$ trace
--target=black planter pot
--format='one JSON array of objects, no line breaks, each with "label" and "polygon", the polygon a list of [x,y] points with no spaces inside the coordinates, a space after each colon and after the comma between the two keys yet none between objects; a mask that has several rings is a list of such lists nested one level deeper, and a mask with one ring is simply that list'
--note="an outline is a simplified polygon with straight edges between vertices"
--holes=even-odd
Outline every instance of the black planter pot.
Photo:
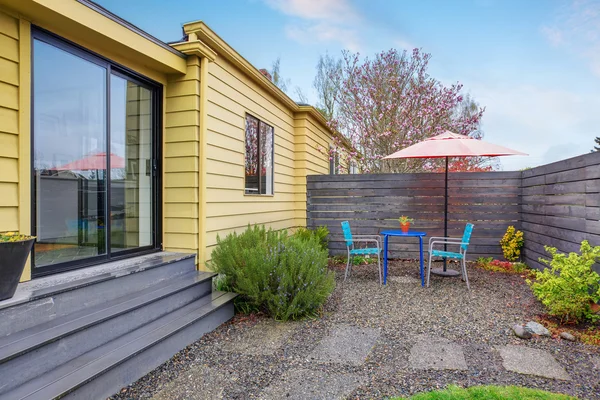
[{"label": "black planter pot", "polygon": [[24,268],[35,239],[13,242],[6,242],[0,243],[0,301],[11,298],[15,292]]}]

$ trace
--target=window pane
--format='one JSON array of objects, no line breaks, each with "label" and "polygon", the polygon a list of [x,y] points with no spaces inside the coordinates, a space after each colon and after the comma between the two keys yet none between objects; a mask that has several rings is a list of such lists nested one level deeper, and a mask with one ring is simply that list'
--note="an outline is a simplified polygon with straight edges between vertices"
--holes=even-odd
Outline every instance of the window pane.
[{"label": "window pane", "polygon": [[110,204],[111,234],[111,252],[152,245],[153,222],[152,173],[152,92],[149,90],[123,78],[112,75],[110,91],[111,143],[110,174],[111,181]]},{"label": "window pane", "polygon": [[34,169],[36,216],[35,266],[37,267],[81,259],[106,253],[105,237],[106,165],[106,69],[37,39],[34,43],[33,91]]},{"label": "window pane", "polygon": [[248,194],[259,194],[258,169],[258,120],[255,118],[250,116],[246,116],[246,122],[245,145],[246,149],[245,158],[245,192]]},{"label": "window pane", "polygon": [[273,127],[270,126],[261,122],[260,125],[260,178],[261,182],[260,189],[260,194],[273,194]]}]

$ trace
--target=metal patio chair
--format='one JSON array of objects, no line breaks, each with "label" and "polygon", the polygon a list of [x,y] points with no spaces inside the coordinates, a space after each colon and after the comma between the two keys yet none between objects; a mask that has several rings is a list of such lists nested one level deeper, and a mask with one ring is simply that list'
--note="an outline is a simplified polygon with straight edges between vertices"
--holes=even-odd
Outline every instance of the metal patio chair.
[{"label": "metal patio chair", "polygon": [[[465,227],[464,233],[462,238],[440,237],[431,237],[429,240],[429,252],[427,274],[427,282],[426,286],[429,287],[431,267],[432,257],[442,257],[460,260],[462,269],[462,279],[466,282],[468,290],[470,290],[466,267],[466,255],[474,225],[468,222]],[[455,252],[440,250],[434,250],[433,247],[438,244],[455,245],[459,246],[459,251]]]},{"label": "metal patio chair", "polygon": [[[352,235],[349,222],[345,221],[341,223],[345,241],[346,242],[348,259],[344,279],[345,281],[351,271],[353,259],[355,255],[377,255],[380,286],[382,282],[381,254],[382,250],[381,236],[377,235]],[[377,247],[355,248],[354,243],[375,243]]]}]

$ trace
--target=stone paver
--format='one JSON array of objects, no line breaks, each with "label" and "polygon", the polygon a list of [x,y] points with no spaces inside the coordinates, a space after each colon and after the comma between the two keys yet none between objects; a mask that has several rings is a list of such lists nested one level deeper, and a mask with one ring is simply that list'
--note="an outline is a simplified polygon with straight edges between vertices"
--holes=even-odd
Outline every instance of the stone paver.
[{"label": "stone paver", "polygon": [[462,347],[457,344],[437,338],[419,337],[417,343],[411,348],[409,358],[409,367],[417,369],[452,370],[466,370],[467,366]]},{"label": "stone paver", "polygon": [[346,397],[359,386],[366,382],[365,378],[355,374],[347,373],[329,373],[322,371],[315,371],[307,369],[287,370],[280,379],[277,379],[261,393],[260,399],[286,399],[293,400],[340,399]]},{"label": "stone paver", "polygon": [[592,357],[592,362],[595,369],[600,370],[600,357]]},{"label": "stone paver", "polygon": [[553,379],[569,380],[571,379],[565,370],[554,358],[550,353],[546,351],[525,346],[508,345],[497,348],[503,360],[503,365],[505,369],[522,374],[540,376]]},{"label": "stone paver", "polygon": [[282,323],[270,320],[260,322],[242,334],[240,338],[232,342],[228,342],[225,346],[225,351],[231,351],[238,352],[249,355],[273,355],[289,338],[298,325],[297,323],[291,322]]},{"label": "stone paver", "polygon": [[237,373],[228,374],[213,368],[204,365],[202,366],[192,367],[190,370],[183,372],[174,380],[168,384],[151,399],[154,400],[210,400],[223,398],[223,389],[225,382],[238,380]]},{"label": "stone paver", "polygon": [[415,278],[407,276],[392,276],[387,279],[393,283],[406,284],[419,284],[421,283],[420,279]]},{"label": "stone paver", "polygon": [[324,337],[314,350],[309,357],[321,362],[327,362],[348,364],[355,365],[362,365],[366,360],[370,352],[380,335],[380,329],[364,328],[348,325],[339,325],[332,330],[328,336]]}]

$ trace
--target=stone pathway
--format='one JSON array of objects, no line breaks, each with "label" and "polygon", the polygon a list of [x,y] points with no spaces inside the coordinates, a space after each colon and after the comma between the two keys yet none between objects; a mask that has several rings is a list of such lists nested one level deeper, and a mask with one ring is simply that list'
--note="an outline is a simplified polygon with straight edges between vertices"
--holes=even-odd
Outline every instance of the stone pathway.
[{"label": "stone pathway", "polygon": [[[265,399],[285,398],[290,399],[335,399],[344,398],[366,381],[366,377],[356,373],[338,372],[331,373],[318,369],[319,363],[332,363],[355,367],[359,367],[365,363],[380,337],[380,330],[343,324],[337,326],[322,338],[307,358],[316,363],[316,369],[296,368],[290,369],[264,389],[260,398]],[[191,369],[168,384],[159,393],[154,396],[154,400],[173,400],[186,399],[199,400],[221,398],[223,382],[237,381],[237,373],[222,371],[206,366],[199,366]],[[468,369],[468,361],[465,357],[462,346],[444,339],[422,335],[417,337],[410,350],[407,367],[420,370],[450,370],[463,371]],[[551,379],[570,380],[570,376],[548,351],[532,348],[525,345],[508,345],[495,348],[503,360],[503,365],[506,370],[521,374],[538,376]],[[292,337],[297,324],[291,323],[280,323],[266,320],[257,324],[235,340],[224,345],[224,350],[249,355],[272,355]],[[594,363],[599,361],[593,358]]]},{"label": "stone pathway", "polygon": [[363,364],[374,346],[380,334],[379,329],[362,328],[346,325],[341,325],[333,329],[330,334],[323,338],[319,344],[309,357],[319,362],[335,363],[339,363],[359,366]]},{"label": "stone pathway", "polygon": [[[404,397],[454,384],[465,386],[488,384],[525,386],[574,395],[581,399],[600,400],[600,349],[577,342],[540,337],[525,341],[516,338],[509,328],[517,321],[526,321],[543,309],[526,309],[535,306],[521,278],[473,271],[471,292],[455,281],[437,279],[429,290],[420,288],[417,265],[408,265],[404,274],[391,275],[388,286],[379,286],[377,273],[371,268],[357,269],[350,282],[344,282],[342,277],[321,318],[283,323],[257,316],[237,316],[234,323],[224,325],[179,353],[170,361],[114,396],[112,400],[139,399],[171,400],[238,399],[360,399]],[[393,272],[404,272],[397,265]]]},{"label": "stone pathway", "polygon": [[259,399],[286,399],[295,400],[318,399],[335,399],[342,398],[348,395],[359,386],[364,383],[366,379],[356,374],[346,373],[329,373],[317,370],[301,369],[295,369],[286,372],[280,379],[266,388],[261,395]]},{"label": "stone pathway", "polygon": [[435,338],[423,337],[412,348],[410,352],[409,365],[411,368],[420,369],[450,370],[466,370],[467,366],[462,346]]},{"label": "stone pathway", "polygon": [[497,348],[503,360],[503,365],[507,370],[523,374],[540,376],[553,379],[571,380],[571,379],[563,367],[561,367],[551,354],[546,351],[522,346],[508,345]]}]

